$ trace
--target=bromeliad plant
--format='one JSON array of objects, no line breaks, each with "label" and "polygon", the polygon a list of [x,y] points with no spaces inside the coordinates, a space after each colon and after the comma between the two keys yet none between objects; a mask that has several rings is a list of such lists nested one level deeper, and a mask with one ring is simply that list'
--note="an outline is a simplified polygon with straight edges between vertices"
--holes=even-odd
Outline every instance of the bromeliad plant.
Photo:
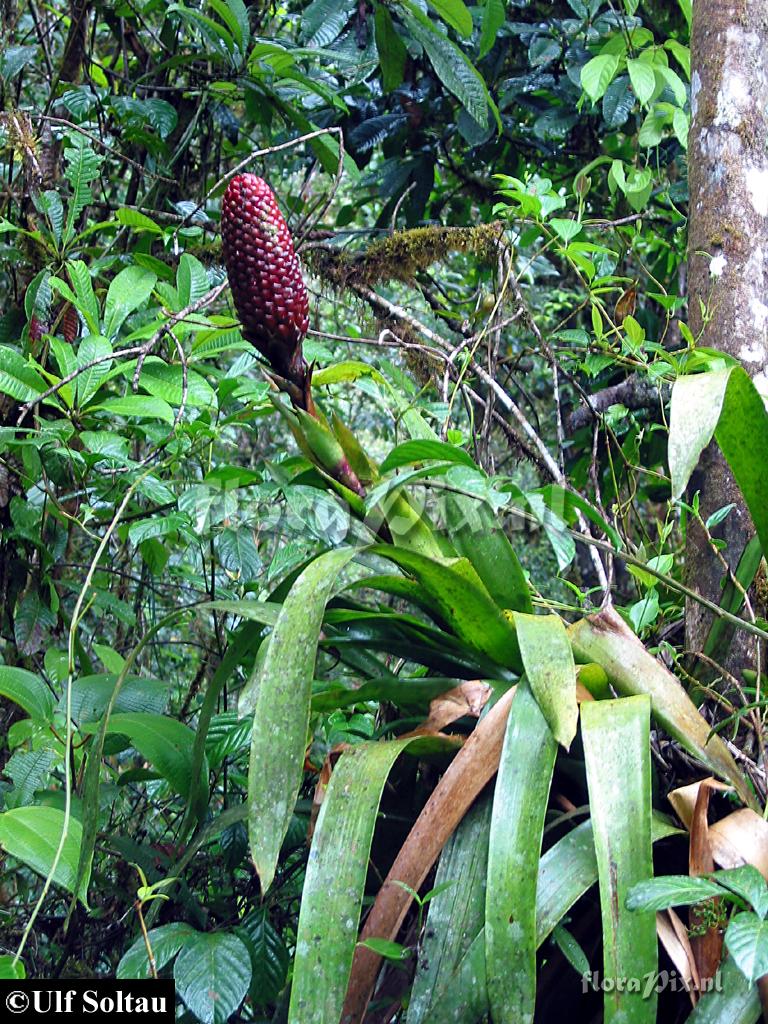
[{"label": "bromeliad plant", "polygon": [[[372,999],[402,1002],[403,975],[392,985],[392,952],[416,952],[414,979],[400,1017],[410,1024],[448,1020],[530,1021],[534,1018],[540,948],[550,937],[577,964],[586,957],[565,925],[572,906],[598,881],[606,978],[638,977],[657,970],[653,913],[629,911],[624,900],[633,885],[652,876],[652,844],[676,830],[652,809],[650,719],[728,785],[756,821],[756,797],[728,751],[673,674],[649,653],[607,599],[597,613],[567,624],[557,613],[537,613],[532,590],[502,524],[503,514],[547,508],[549,530],[566,533],[580,511],[607,536],[601,546],[630,560],[613,528],[576,493],[554,485],[529,495],[480,470],[463,446],[443,441],[397,390],[390,397],[408,437],[378,462],[338,417],[325,413],[321,388],[370,375],[387,387],[370,365],[349,361],[316,372],[304,359],[302,341],[308,325],[308,302],[291,240],[272,193],[261,179],[243,175],[231,182],[223,206],[224,256],[245,339],[267,360],[270,399],[302,450],[301,479],[319,507],[345,510],[347,533],[278,586],[267,601],[220,600],[200,606],[207,612],[236,615],[240,622],[207,686],[194,729],[161,713],[167,695],[161,683],[131,675],[142,650],[186,609],[156,622],[126,659],[103,647],[110,674],[73,677],[80,601],[71,624],[69,660],[45,668],[68,681],[69,704],[56,708],[48,686],[28,670],[1,666],[0,692],[25,708],[33,728],[60,738],[67,717],[78,726],[54,752],[76,775],[84,813],[62,832],[62,810],[52,806],[10,806],[0,817],[0,845],[86,905],[99,825],[103,757],[111,742],[129,741],[187,803],[177,842],[187,846],[167,875],[182,878],[203,845],[246,824],[251,857],[267,901],[296,863],[296,809],[304,784],[311,716],[361,710],[344,739],[369,738],[334,751],[321,778],[327,786],[315,825],[302,893],[287,1017],[294,1024],[362,1021]],[[157,451],[179,460],[211,440],[200,421],[180,446],[185,425],[170,406],[205,402],[207,381],[191,367],[161,362],[152,347],[160,337],[176,345],[210,284],[198,260],[183,254],[175,278],[159,266],[128,266],[112,277],[104,297],[95,293],[84,261],[69,258],[49,287],[77,308],[87,333],[76,352],[64,341],[51,342],[61,373],[54,378],[13,355],[17,398],[31,407],[43,401],[68,414],[45,429],[68,441],[84,417],[153,412],[163,423],[149,435]],[[267,1003],[276,1001],[289,966],[263,908],[254,908],[228,930],[205,931],[179,919],[152,927],[161,903],[155,900],[145,913],[147,930],[121,960],[119,976],[148,976],[147,942],[160,971],[172,964],[179,992],[202,1021],[225,1019],[255,986],[248,957],[255,946],[281,950]],[[673,392],[669,456],[675,494],[682,494],[697,457],[714,435],[728,458],[754,516],[760,546],[768,543],[766,485],[743,441],[768,449],[768,423],[759,397],[741,369],[728,367],[679,379]],[[207,822],[209,769],[219,770],[228,752],[250,745],[246,800]],[[425,801],[409,834],[395,836],[386,811],[386,785],[409,761],[427,766],[419,775]],[[542,850],[553,779],[571,776],[589,800],[589,818]],[[80,464],[107,457],[135,472],[127,495],[146,486],[154,500],[165,500],[150,466],[136,465],[127,452],[103,453],[101,433],[82,430]],[[606,1019],[655,1020],[655,1000],[616,986],[605,995]],[[124,340],[143,363],[119,364],[122,325],[155,289],[167,309]],[[235,667],[255,666],[239,698],[240,719],[222,736],[217,702]],[[384,882],[368,880],[369,851],[384,837],[397,847]],[[314,682],[318,651],[332,655],[348,674],[332,684]],[[103,383],[116,373],[132,376],[149,395],[109,396]],[[740,620],[738,594],[730,594],[719,618],[766,638],[761,622]],[[230,325],[211,322],[195,344],[232,344]],[[436,864],[426,922],[409,911]],[[706,996],[714,1019],[730,1020],[715,991]],[[127,526],[137,543],[152,544],[140,520]],[[215,977],[199,982],[202,957],[216,966]],[[97,565],[119,516],[111,520],[92,565]],[[22,960],[9,957],[0,966],[19,975]],[[372,901],[360,935],[358,929],[366,900]]]},{"label": "bromeliad plant", "polygon": [[[631,913],[625,904],[629,889],[652,874],[651,843],[674,830],[651,810],[650,717],[700,762],[728,782],[748,809],[758,805],[721,737],[713,733],[679,682],[640,642],[605,598],[601,610],[567,626],[557,614],[536,614],[524,573],[496,516],[500,495],[463,449],[441,441],[414,409],[401,409],[409,437],[378,466],[341,422],[325,418],[300,348],[306,324],[306,300],[291,242],[272,194],[262,180],[245,174],[233,180],[225,195],[222,224],[228,273],[246,336],[270,362],[275,387],[289,396],[293,409],[273,399],[326,486],[341,494],[360,523],[359,542],[327,551],[306,566],[283,597],[281,608],[240,604],[243,615],[271,626],[239,706],[252,720],[247,813],[251,854],[263,891],[269,891],[301,787],[311,709],[385,701],[406,708],[434,701],[425,727],[389,740],[356,744],[342,754],[334,770],[315,826],[301,906],[288,1019],[296,1024],[363,1021],[386,952],[391,954],[414,896],[440,859],[407,1014],[408,1024],[447,1019],[532,1022],[535,1011],[537,948],[558,927],[576,900],[597,880],[601,899],[605,977],[642,977],[658,968],[653,913]],[[739,479],[765,546],[763,489],[737,442],[739,418],[768,430],[759,398],[742,371],[730,369],[679,381],[673,398],[670,455],[675,492],[681,494],[699,453],[715,432]],[[451,759],[378,890],[358,941],[368,859],[384,785],[397,758],[405,753]],[[567,756],[580,728],[591,817],[541,855],[545,815],[556,761]],[[334,650],[366,680],[359,689],[312,689],[317,647]],[[618,986],[605,992],[605,1020],[655,1021],[655,1000]],[[718,414],[705,423],[692,414],[691,392],[700,387],[718,390]],[[441,490],[440,521],[414,504],[415,485]],[[465,741],[442,732],[442,726],[472,713],[481,719]],[[577,497],[558,492],[560,516],[572,520]],[[470,679],[488,683],[479,707],[467,697]],[[394,673],[376,652],[402,659],[411,678]],[[354,378],[360,366],[337,366],[334,381]],[[360,590],[383,595],[372,605],[358,601]],[[441,718],[441,703],[452,699],[459,708]],[[213,684],[205,697],[210,710],[218,694]],[[403,610],[393,611],[387,599],[396,598]],[[492,796],[485,786],[496,775]]]}]

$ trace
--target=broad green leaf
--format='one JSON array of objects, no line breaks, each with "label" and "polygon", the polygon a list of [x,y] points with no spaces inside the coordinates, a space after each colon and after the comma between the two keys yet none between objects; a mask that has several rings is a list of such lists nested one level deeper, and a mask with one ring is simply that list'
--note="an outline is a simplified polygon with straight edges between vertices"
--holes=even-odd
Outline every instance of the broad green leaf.
[{"label": "broad green leaf", "polygon": [[336,383],[356,380],[360,378],[369,376],[375,379],[382,377],[373,365],[355,360],[345,360],[313,372],[312,379],[313,386],[325,386]]},{"label": "broad green leaf", "polygon": [[4,768],[4,772],[12,781],[13,789],[5,793],[5,804],[8,809],[24,806],[32,803],[37,790],[42,788],[45,784],[56,756],[53,750],[44,748],[35,750],[17,750],[10,758]]},{"label": "broad green leaf", "polygon": [[[22,861],[40,875],[47,876],[53,864],[64,831],[65,815],[63,811],[53,807],[36,805],[16,808],[0,814],[0,845],[6,853]],[[53,881],[75,895],[75,889],[82,832],[81,824],[76,818],[70,816],[67,835],[59,862],[53,875]],[[76,895],[86,907],[87,878],[84,878]]]},{"label": "broad green leaf", "polygon": [[271,922],[268,907],[260,907],[251,912],[245,920],[238,934],[247,936],[251,952],[251,960],[253,975],[251,983],[251,997],[256,1004],[262,1006],[275,1003],[285,986],[288,971],[291,965],[291,956],[280,933]]},{"label": "broad green leaf", "polygon": [[[493,1019],[514,1021],[520,1024],[533,1021],[536,990],[536,889],[544,823],[557,745],[539,705],[526,685],[521,682],[516,690],[509,716],[494,794],[493,814],[489,842],[486,899],[486,960],[488,995]],[[520,634],[523,658],[532,636]]]},{"label": "broad green leaf", "polygon": [[376,45],[380,63],[382,76],[382,86],[385,93],[391,92],[402,84],[407,55],[407,51],[404,43],[395,29],[390,12],[383,4],[377,3],[375,7],[374,24]]},{"label": "broad green leaf", "polygon": [[147,269],[134,265],[122,269],[110,283],[105,301],[104,318],[104,334],[109,339],[115,338],[126,318],[147,300],[157,281],[156,275]]},{"label": "broad green leaf", "polygon": [[670,412],[669,459],[673,496],[681,497],[702,452],[714,435],[737,481],[753,519],[764,553],[768,551],[768,477],[764,471],[762,453],[768,450],[768,416],[760,394],[743,368],[738,366],[701,374],[679,377],[673,387]]},{"label": "broad green leaf", "polygon": [[725,943],[737,966],[751,983],[768,973],[768,921],[762,920],[757,914],[750,912],[742,912],[735,915],[729,922],[725,936]]},{"label": "broad green leaf", "polygon": [[556,740],[568,749],[577,732],[578,708],[576,700],[576,671],[570,642],[561,619],[556,615],[531,615],[516,613],[514,619],[524,669],[536,700]]},{"label": "broad green leaf", "polygon": [[99,305],[94,292],[91,276],[87,266],[83,260],[72,260],[65,266],[76,298],[75,305],[85,321],[88,329],[92,334],[99,334],[100,312]]},{"label": "broad green leaf", "polygon": [[119,223],[125,226],[131,227],[134,231],[141,232],[148,232],[152,234],[162,234],[163,230],[152,218],[133,208],[121,208],[116,211],[115,216]]},{"label": "broad green leaf", "polygon": [[704,994],[687,1020],[688,1024],[756,1024],[762,1017],[759,995],[756,986],[747,980],[737,966],[731,956],[722,962],[716,974],[717,985]]},{"label": "broad green leaf", "polygon": [[513,625],[493,601],[477,573],[468,559],[462,558],[437,560],[418,553],[376,544],[369,550],[396,563],[416,578],[437,605],[444,620],[451,626],[462,643],[488,657],[502,666],[517,670],[521,665],[519,649]]},{"label": "broad green leaf", "polygon": [[742,866],[715,872],[713,878],[723,886],[743,898],[761,918],[766,918],[768,914],[768,885],[759,870],[750,864],[746,864]]},{"label": "broad green leaf", "polygon": [[577,220],[573,219],[555,218],[551,218],[549,222],[550,225],[561,239],[567,243],[579,234],[582,229],[582,224]]},{"label": "broad green leaf", "polygon": [[177,290],[180,310],[200,300],[209,290],[208,276],[204,267],[197,258],[185,252],[180,259],[177,274]]},{"label": "broad green leaf", "polygon": [[628,59],[627,68],[634,93],[641,104],[647,104],[654,93],[656,85],[656,79],[653,68],[646,62],[638,59]]},{"label": "broad green leaf", "polygon": [[479,55],[480,59],[486,56],[496,41],[499,30],[504,24],[505,18],[505,9],[504,0],[485,0],[483,8],[481,34],[479,46]]},{"label": "broad green leaf", "polygon": [[687,91],[684,83],[677,73],[671,68],[662,64],[658,64],[654,66],[656,74],[660,76],[672,92],[679,107],[682,108],[686,105],[687,99]]},{"label": "broad green leaf", "polygon": [[21,707],[34,719],[47,723],[53,719],[54,697],[49,687],[40,677],[24,669],[0,664],[0,695],[9,699]]},{"label": "broad green leaf", "polygon": [[146,712],[123,712],[111,714],[108,725],[108,733],[119,733],[128,737],[133,745],[163,776],[177,793],[185,797],[194,792],[196,802],[202,805],[207,799],[207,765],[203,765],[196,781],[191,774],[192,751],[194,738],[193,730],[177,719]]},{"label": "broad green leaf", "polygon": [[250,38],[250,31],[246,7],[242,0],[209,0],[210,4],[225,23],[230,31],[241,54],[244,55]]},{"label": "broad green leaf", "polygon": [[690,55],[690,48],[673,39],[666,39],[663,45],[675,58],[683,69],[689,81],[691,76]]},{"label": "broad green leaf", "polygon": [[310,697],[319,633],[326,604],[339,574],[356,554],[352,549],[342,548],[320,556],[303,571],[288,593],[271,636],[259,679],[254,718],[248,781],[249,835],[252,857],[260,878],[263,892],[268,889],[273,879],[279,851],[293,813],[302,778],[310,710]]},{"label": "broad green leaf", "polygon": [[626,905],[628,910],[652,911],[656,912],[671,907],[690,905],[715,897],[724,895],[722,887],[706,878],[693,876],[660,876],[639,882],[632,886],[627,896]]},{"label": "broad green leaf", "polygon": [[482,798],[470,810],[444,848],[439,861],[435,881],[435,889],[440,890],[429,902],[427,924],[419,950],[413,984],[408,1005],[407,1024],[422,1024],[429,1019],[443,987],[449,983],[454,972],[467,953],[474,937],[481,931],[485,916],[485,895],[491,800]]},{"label": "broad green leaf", "polygon": [[320,811],[308,860],[300,911],[288,1022],[292,1024],[339,1021],[356,942],[370,847],[383,788],[394,761],[415,738],[407,738],[389,742],[363,744],[343,754],[334,771]]},{"label": "broad green leaf", "polygon": [[[78,725],[98,721],[104,713],[115,688],[118,673],[107,673],[83,676],[73,680],[71,700],[72,718]],[[168,702],[171,681],[162,682],[158,679],[127,675],[115,700],[115,709],[120,712],[149,712],[155,714],[161,714]],[[59,710],[63,710],[64,697],[61,698]]]},{"label": "broad green leaf", "polygon": [[14,349],[4,346],[0,346],[0,392],[7,394],[20,403],[32,401],[47,389],[47,385],[32,366]]},{"label": "broad green leaf", "polygon": [[202,933],[197,931],[191,936],[185,937],[182,949],[175,962],[173,973],[177,992],[187,1007],[202,1024],[224,1024],[246,996],[251,978],[251,967],[248,949],[237,936],[223,932]]},{"label": "broad green leaf", "polygon": [[230,62],[235,50],[235,43],[231,33],[215,20],[202,14],[196,10],[174,3],[167,7],[168,13],[176,12],[183,18],[192,23],[196,23],[201,29],[203,38],[208,40],[213,45],[209,47],[211,57],[216,58],[216,42],[221,43],[229,56]]},{"label": "broad green leaf", "polygon": [[104,158],[93,151],[91,142],[84,134],[72,133],[66,138],[70,145],[63,150],[66,164],[64,175],[72,186],[72,193],[68,200],[66,225],[63,235],[64,243],[70,242],[74,234],[74,226],[81,212],[91,200],[90,182],[97,177]]},{"label": "broad green leaf", "polygon": [[77,353],[77,359],[78,367],[82,368],[97,359],[104,360],[83,370],[76,379],[76,384],[78,403],[83,408],[98,391],[102,382],[109,373],[113,360],[103,358],[112,354],[112,345],[105,337],[98,335],[89,335],[80,342]]},{"label": "broad green leaf", "polygon": [[[184,396],[182,367],[177,364],[167,364],[158,359],[148,359],[143,366],[139,381],[140,386],[157,398],[175,407],[179,407]],[[185,402],[188,407],[216,408],[216,394],[202,375],[194,370],[187,369]]]},{"label": "broad green leaf", "polygon": [[14,636],[19,653],[24,656],[33,655],[44,647],[56,622],[56,616],[49,607],[47,602],[37,589],[30,589],[25,592],[17,603],[14,619]]},{"label": "broad green leaf", "polygon": [[105,411],[118,416],[154,419],[158,419],[170,425],[174,423],[175,416],[173,410],[169,404],[161,399],[153,396],[141,395],[126,395],[125,397],[108,399],[92,408]]},{"label": "broad green leaf", "polygon": [[37,47],[30,45],[22,46],[4,46],[3,51],[0,55],[0,75],[6,85],[31,61],[35,58],[38,52]]},{"label": "broad green leaf", "polygon": [[582,86],[593,103],[602,97],[617,71],[619,66],[619,57],[613,54],[602,54],[591,59],[582,67],[580,77]]},{"label": "broad green leaf", "polygon": [[483,80],[474,66],[456,45],[430,21],[428,17],[410,0],[402,0],[403,7],[402,16],[411,33],[424,48],[435,72],[448,90],[455,95],[473,119],[485,129],[487,123],[489,106],[487,89]]},{"label": "broad green leaf", "polygon": [[605,609],[599,613],[572,624],[567,629],[576,661],[580,663],[596,663],[602,666],[614,688],[622,695],[645,694],[651,697],[653,714],[665,730],[711,770],[733,785],[742,801],[750,807],[755,807],[754,795],[721,738],[711,732],[710,723],[704,719],[676,677],[649,653],[616,612],[611,609]]},{"label": "broad green leaf", "polygon": [[466,38],[470,37],[473,29],[472,16],[462,0],[428,0],[429,5],[433,8],[440,18],[457,31],[461,35]]},{"label": "broad green leaf", "polygon": [[26,978],[26,972],[23,961],[16,961],[13,955],[9,954],[0,954],[0,980],[18,980]]},{"label": "broad green leaf", "polygon": [[33,199],[39,211],[43,213],[48,219],[54,239],[58,243],[61,239],[64,220],[64,209],[60,194],[52,190],[47,190],[40,193]]},{"label": "broad green leaf", "polygon": [[[658,956],[654,913],[650,912],[630,912],[626,906],[626,896],[632,885],[652,876],[650,732],[650,699],[644,695],[613,700],[586,702],[581,707],[582,734],[599,881],[602,917],[605,978],[645,977],[656,973]],[[604,1016],[606,1024],[655,1024],[657,995],[623,990],[618,986],[604,993]]]},{"label": "broad green leaf", "polygon": [[[176,955],[188,939],[196,935],[195,931],[190,925],[183,922],[173,922],[150,930],[148,936],[157,968],[160,972]],[[117,967],[116,975],[117,979],[150,978],[151,973],[146,943],[141,935],[123,955]]]},{"label": "broad green leaf", "polygon": [[419,440],[409,440],[398,445],[390,451],[380,466],[380,472],[384,474],[405,465],[412,465],[429,460],[453,462],[465,465],[471,468],[477,468],[476,464],[469,453],[462,448],[441,441]]}]

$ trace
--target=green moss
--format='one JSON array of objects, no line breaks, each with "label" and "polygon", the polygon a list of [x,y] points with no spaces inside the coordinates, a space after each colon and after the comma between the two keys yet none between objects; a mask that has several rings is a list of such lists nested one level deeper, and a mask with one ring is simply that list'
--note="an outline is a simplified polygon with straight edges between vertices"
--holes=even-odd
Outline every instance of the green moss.
[{"label": "green moss", "polygon": [[412,284],[418,273],[455,252],[471,253],[480,259],[490,261],[494,258],[503,230],[499,222],[473,227],[455,227],[429,226],[400,231],[373,243],[362,253],[350,254],[315,248],[304,255],[305,261],[314,272],[330,281],[334,286],[342,288],[350,284],[371,285],[394,280]]}]

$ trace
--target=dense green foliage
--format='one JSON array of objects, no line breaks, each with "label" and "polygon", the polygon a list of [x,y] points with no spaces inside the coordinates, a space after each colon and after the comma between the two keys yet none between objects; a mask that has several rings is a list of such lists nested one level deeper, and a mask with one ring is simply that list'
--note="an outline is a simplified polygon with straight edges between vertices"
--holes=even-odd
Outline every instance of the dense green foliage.
[{"label": "dense green foliage", "polygon": [[[744,372],[697,344],[684,320],[690,3],[522,0],[267,3],[54,0],[3,7],[0,251],[0,640],[3,953],[0,970],[37,976],[150,975],[145,926],[157,973],[173,975],[187,1019],[217,1024],[230,1018],[336,1024],[351,972],[348,1011],[363,1013],[382,954],[385,960],[369,1020],[481,1022],[560,1020],[577,998],[598,1014],[604,993],[581,982],[584,970],[643,977],[660,966],[651,912],[625,895],[653,872],[652,841],[667,873],[686,870],[686,846],[661,814],[668,790],[714,770],[753,808],[764,804],[759,679],[721,680],[715,696],[701,664],[683,657],[684,537],[698,502],[684,491],[701,450],[714,434],[735,472],[758,529],[707,643],[708,666],[723,656],[768,536],[766,485],[743,441],[765,451],[764,407]],[[317,418],[293,409],[241,332],[226,287],[219,232],[221,194],[236,167],[263,175],[277,194],[301,254],[312,300],[305,356],[312,364]],[[605,1020],[654,1021],[657,999],[605,993]],[[735,971],[708,1020],[731,1021],[734,998],[758,1018],[756,996]],[[390,927],[355,946],[360,915],[380,892],[403,912],[373,908]],[[333,476],[333,460],[342,449],[366,491],[361,497]],[[689,997],[671,989],[659,994],[661,1019],[684,1019]],[[602,635],[580,616],[599,608],[611,592]],[[767,638],[748,604],[743,627]],[[398,885],[380,886],[394,862]]]}]

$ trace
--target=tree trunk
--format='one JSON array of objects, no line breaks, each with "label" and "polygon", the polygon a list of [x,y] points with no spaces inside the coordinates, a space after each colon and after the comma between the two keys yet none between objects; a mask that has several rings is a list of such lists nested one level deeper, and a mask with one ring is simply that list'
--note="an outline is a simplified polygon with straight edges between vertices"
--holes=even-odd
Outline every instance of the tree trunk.
[{"label": "tree trunk", "polygon": [[[727,353],[739,360],[764,395],[768,396],[768,160],[768,4],[763,0],[695,0],[693,7],[691,104],[693,117],[689,145],[690,214],[688,276],[689,322],[698,344]],[[716,444],[708,446],[691,481],[690,496],[699,490],[701,518],[732,502],[736,506],[714,533],[727,543],[722,554],[733,570],[754,529],[742,497]],[[712,550],[704,531],[692,522],[688,535],[686,561],[688,585],[718,604],[722,596],[723,566]],[[704,647],[712,616],[690,600],[686,612],[687,649],[698,653]],[[725,666],[733,672],[754,663],[754,647],[746,633],[735,636]]]}]

